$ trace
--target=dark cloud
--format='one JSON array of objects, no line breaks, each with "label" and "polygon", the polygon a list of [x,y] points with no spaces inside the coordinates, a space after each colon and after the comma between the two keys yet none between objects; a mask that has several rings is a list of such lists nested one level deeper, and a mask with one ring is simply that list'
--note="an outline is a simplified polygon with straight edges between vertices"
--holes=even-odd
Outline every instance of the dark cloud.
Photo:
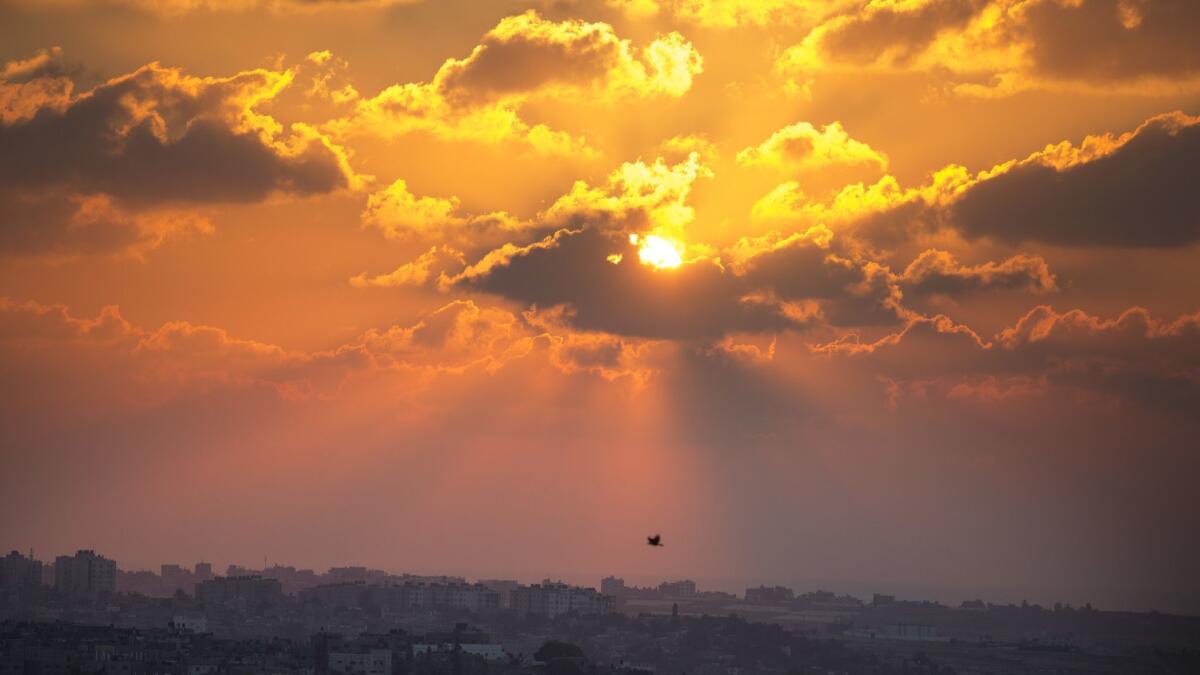
[{"label": "dark cloud", "polygon": [[852,337],[813,347],[815,352],[865,360],[868,371],[898,388],[936,390],[963,397],[1004,397],[1005,391],[1031,393],[1053,387],[1111,397],[1117,401],[1170,412],[1191,411],[1200,400],[1200,314],[1184,315],[1173,321],[1158,320],[1143,308],[1135,307],[1110,320],[1078,310],[1059,312],[1044,304],[1031,310],[1010,327],[987,341],[970,329],[943,316],[914,318],[902,330],[870,343],[861,343]]},{"label": "dark cloud", "polygon": [[933,249],[922,252],[899,276],[898,282],[906,297],[930,295],[962,295],[984,290],[1022,290],[1040,294],[1057,290],[1056,280],[1045,260],[1039,256],[1020,254],[998,263],[990,261],[974,266],[960,264],[952,254],[946,251]]},{"label": "dark cloud", "polygon": [[744,264],[745,279],[752,288],[766,290],[783,301],[817,301],[822,319],[835,326],[887,325],[897,323],[906,313],[900,305],[900,294],[887,268],[829,248],[804,237],[795,237],[780,245],[772,246],[750,257]]},{"label": "dark cloud", "polygon": [[903,6],[894,7],[883,4],[857,14],[844,16],[830,23],[820,39],[820,48],[823,54],[838,61],[860,64],[869,64],[884,60],[899,65],[903,65],[920,55],[943,29],[965,26],[986,4],[986,0],[931,0],[914,9]]},{"label": "dark cloud", "polygon": [[544,87],[563,86],[574,88],[598,87],[642,95],[665,94],[678,97],[688,90],[693,75],[702,71],[702,59],[677,32],[660,37],[638,53],[607,24],[570,20],[555,22],[544,19],[533,9],[522,14],[507,17],[485,35],[469,56],[460,60],[449,59],[436,74],[435,83],[440,94],[453,104],[475,104],[531,94]]},{"label": "dark cloud", "polygon": [[1020,163],[972,185],[947,209],[948,222],[969,238],[987,237],[1009,243],[1033,241],[1064,245],[1085,245],[1164,247],[1185,245],[1200,240],[1200,192],[1195,188],[1200,177],[1200,122],[1178,112],[1152,118],[1108,153],[1060,168],[1040,158]]},{"label": "dark cloud", "polygon": [[129,250],[153,239],[152,235],[143,230],[132,217],[110,207],[88,208],[87,201],[76,195],[55,191],[26,194],[9,190],[0,190],[0,225],[0,252],[10,255],[64,254],[79,253],[112,253]]},{"label": "dark cloud", "polygon": [[252,71],[221,80],[190,80],[177,71],[152,65],[111,81],[73,99],[65,109],[42,108],[28,121],[0,126],[0,151],[5,157],[0,176],[7,186],[69,185],[79,193],[105,193],[130,203],[240,201],[257,201],[274,192],[313,194],[348,186],[350,179],[334,151],[316,139],[294,139],[299,147],[290,149],[272,139],[266,130],[250,127],[238,107],[250,105],[251,98],[281,85],[278,72]]},{"label": "dark cloud", "polygon": [[621,42],[610,29],[596,28],[568,30],[570,23],[560,30],[548,30],[551,26],[558,29],[560,25],[524,22],[520,17],[512,17],[499,27],[488,33],[467,59],[448,63],[439,74],[438,86],[448,99],[458,101],[485,101],[509,95],[524,94],[539,87],[556,83],[572,85],[591,82],[602,78],[618,59]]},{"label": "dark cloud", "polygon": [[[575,328],[651,338],[711,338],[735,331],[779,330],[796,324],[774,303],[762,302],[746,297],[750,289],[711,259],[698,259],[671,270],[658,270],[639,263],[637,249],[625,239],[590,227],[578,231],[562,230],[541,243],[513,251],[499,260],[482,262],[457,279],[458,288],[492,293],[525,303],[546,307],[564,304],[570,307],[568,319]],[[622,255],[620,263],[608,262],[609,255]]]},{"label": "dark cloud", "polygon": [[1192,0],[1086,0],[1077,4],[1045,1],[1033,4],[1024,14],[1025,20],[1018,30],[1027,40],[1035,72],[1053,79],[1093,81],[1129,80],[1150,76],[1173,77],[1200,74],[1200,51],[1195,46],[1200,30],[1200,4]]},{"label": "dark cloud", "polygon": [[[356,180],[338,149],[313,132],[299,127],[286,135],[274,127],[274,121],[251,111],[256,102],[270,98],[290,81],[286,72],[249,71],[227,78],[197,78],[153,64],[76,96],[48,54],[8,65],[4,73],[16,79],[0,83],[6,97],[0,132],[0,181],[5,189],[0,245],[9,253],[91,252],[113,250],[154,241],[134,212],[172,205],[259,201],[273,194],[311,195],[348,187]],[[105,212],[97,216],[84,206],[103,203]],[[89,221],[78,228],[80,218]]]}]

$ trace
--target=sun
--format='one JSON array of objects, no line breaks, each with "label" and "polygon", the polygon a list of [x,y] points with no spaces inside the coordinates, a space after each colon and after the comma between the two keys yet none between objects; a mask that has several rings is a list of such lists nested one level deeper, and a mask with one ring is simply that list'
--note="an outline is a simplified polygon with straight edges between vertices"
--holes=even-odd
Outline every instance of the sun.
[{"label": "sun", "polygon": [[641,244],[637,254],[642,263],[661,269],[669,269],[678,267],[682,264],[683,244],[677,241],[656,235],[648,235],[640,238],[637,234],[630,234],[630,242],[634,244]]}]

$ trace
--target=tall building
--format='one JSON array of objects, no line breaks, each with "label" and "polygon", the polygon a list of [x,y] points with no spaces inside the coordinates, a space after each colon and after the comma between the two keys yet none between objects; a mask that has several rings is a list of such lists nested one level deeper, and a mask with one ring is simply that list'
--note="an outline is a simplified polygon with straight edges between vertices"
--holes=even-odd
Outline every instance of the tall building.
[{"label": "tall building", "polygon": [[624,579],[613,576],[602,578],[600,589],[603,594],[615,596],[623,595],[627,589]]},{"label": "tall building", "polygon": [[207,562],[197,562],[194,567],[194,575],[197,581],[206,581],[213,578],[213,573],[212,564]]},{"label": "tall building", "polygon": [[498,593],[500,606],[507,609],[510,605],[509,598],[512,591],[520,587],[520,583],[515,580],[490,579],[480,580],[478,583]]},{"label": "tall building", "polygon": [[73,556],[57,556],[55,563],[55,588],[58,592],[74,596],[93,596],[113,593],[116,589],[117,566],[116,561],[102,557],[91,550],[80,550]]},{"label": "tall building", "polygon": [[665,596],[679,598],[695,596],[697,592],[697,587],[694,581],[688,580],[682,580],[684,581],[664,582],[659,585],[658,591]]},{"label": "tall building", "polygon": [[26,589],[40,587],[42,582],[42,563],[32,558],[32,554],[27,558],[14,550],[6,556],[0,559],[0,589]]},{"label": "tall building", "polygon": [[278,580],[252,575],[248,576],[220,577],[196,584],[195,595],[197,600],[207,605],[238,607],[248,609],[276,603],[283,598],[282,586]]}]

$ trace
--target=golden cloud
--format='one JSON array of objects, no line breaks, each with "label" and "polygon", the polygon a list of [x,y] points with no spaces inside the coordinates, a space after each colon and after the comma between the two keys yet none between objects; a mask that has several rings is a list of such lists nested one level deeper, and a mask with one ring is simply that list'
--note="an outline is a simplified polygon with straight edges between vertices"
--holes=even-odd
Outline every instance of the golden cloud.
[{"label": "golden cloud", "polygon": [[811,170],[834,165],[866,165],[886,170],[887,164],[886,156],[867,145],[850,137],[839,122],[835,121],[819,129],[807,122],[799,122],[783,128],[759,145],[749,147],[739,152],[736,158],[739,164],[750,166],[761,165],[771,167]]},{"label": "golden cloud", "polygon": [[903,2],[873,2],[838,13],[815,26],[801,42],[785,51],[776,64],[779,71],[806,80],[825,71],[879,70],[888,71],[919,71],[948,80],[951,92],[971,96],[1006,96],[1028,88],[1063,88],[1147,92],[1176,90],[1181,84],[1194,89],[1200,82],[1200,57],[1190,46],[1200,25],[1200,8],[1188,0],[1163,0],[1155,3],[1132,0],[910,0]]},{"label": "golden cloud", "polygon": [[508,236],[529,226],[504,211],[477,215],[462,214],[459,201],[456,197],[443,198],[428,196],[417,197],[410,192],[404,180],[396,180],[390,186],[369,196],[367,205],[361,216],[363,226],[378,230],[390,239],[449,242],[461,245],[484,245],[496,236]]},{"label": "golden cloud", "polygon": [[441,375],[494,372],[511,362],[540,352],[548,365],[565,374],[583,373],[609,381],[630,377],[642,383],[650,372],[637,363],[641,348],[630,342],[598,334],[574,334],[550,314],[519,316],[502,309],[481,307],[468,300],[455,300],[409,324],[368,330],[355,339],[328,350],[306,352],[287,350],[277,345],[238,338],[220,328],[181,321],[170,321],[151,331],[125,321],[116,305],[103,308],[95,318],[76,318],[65,306],[13,301],[0,296],[0,341],[7,353],[40,354],[52,359],[62,349],[91,350],[99,360],[113,363],[116,376],[132,379],[128,386],[145,390],[144,401],[174,396],[186,391],[220,386],[239,387],[269,386],[285,399],[336,397],[350,379],[369,375],[394,377],[417,387]]},{"label": "golden cloud", "polygon": [[579,94],[597,102],[612,102],[628,98],[664,97],[677,98],[689,91],[694,77],[701,72],[704,64],[698,52],[678,32],[659,37],[637,51],[627,39],[619,38],[609,24],[575,20],[549,21],[531,9],[523,14],[507,17],[488,33],[465,59],[448,59],[429,82],[398,84],[385,89],[375,97],[359,101],[352,116],[330,122],[326,127],[338,135],[368,134],[391,138],[419,131],[449,140],[467,140],[491,144],[518,140],[539,153],[585,155],[590,152],[584,140],[541,124],[530,125],[519,116],[520,106],[529,100]]},{"label": "golden cloud", "polygon": [[665,15],[710,29],[729,29],[747,26],[768,26],[799,23],[819,17],[839,6],[847,6],[854,3],[847,0],[606,0],[606,4],[623,12],[632,19],[644,19]]},{"label": "golden cloud", "polygon": [[1031,241],[1068,245],[1168,247],[1185,245],[1200,238],[1200,204],[1191,185],[1190,170],[1200,158],[1200,118],[1176,111],[1152,117],[1131,132],[1088,136],[1077,145],[1066,141],[1050,145],[1022,159],[1005,162],[974,174],[955,164],[934,172],[927,184],[914,188],[903,188],[893,176],[885,176],[870,186],[860,183],[847,186],[828,201],[814,200],[802,192],[797,181],[782,183],[754,204],[752,217],[768,222],[787,222],[803,227],[823,225],[840,234],[851,234],[876,243],[891,244],[949,227],[970,239],[987,238],[1014,244]]},{"label": "golden cloud", "polygon": [[225,77],[198,77],[153,63],[77,94],[59,62],[60,53],[54,50],[5,65],[0,82],[0,141],[6,160],[0,168],[0,203],[4,204],[3,252],[29,254],[104,251],[143,251],[154,246],[165,233],[178,229],[209,230],[203,216],[179,206],[261,201],[273,195],[304,196],[360,187],[365,179],[350,169],[347,152],[309,125],[295,124],[288,129],[260,109],[293,82],[293,71],[256,69]]}]

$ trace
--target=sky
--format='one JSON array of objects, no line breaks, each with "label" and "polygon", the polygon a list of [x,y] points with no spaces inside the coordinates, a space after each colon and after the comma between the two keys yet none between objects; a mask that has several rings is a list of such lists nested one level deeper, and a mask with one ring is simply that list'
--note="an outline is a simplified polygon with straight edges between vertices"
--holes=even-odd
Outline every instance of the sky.
[{"label": "sky", "polygon": [[0,545],[47,557],[91,547],[134,570],[169,562],[371,566],[397,571],[583,580],[695,578],[703,587],[736,590],[761,583],[951,599],[1041,600],[1200,613],[1200,188],[1200,2],[1167,0],[0,0]]}]

